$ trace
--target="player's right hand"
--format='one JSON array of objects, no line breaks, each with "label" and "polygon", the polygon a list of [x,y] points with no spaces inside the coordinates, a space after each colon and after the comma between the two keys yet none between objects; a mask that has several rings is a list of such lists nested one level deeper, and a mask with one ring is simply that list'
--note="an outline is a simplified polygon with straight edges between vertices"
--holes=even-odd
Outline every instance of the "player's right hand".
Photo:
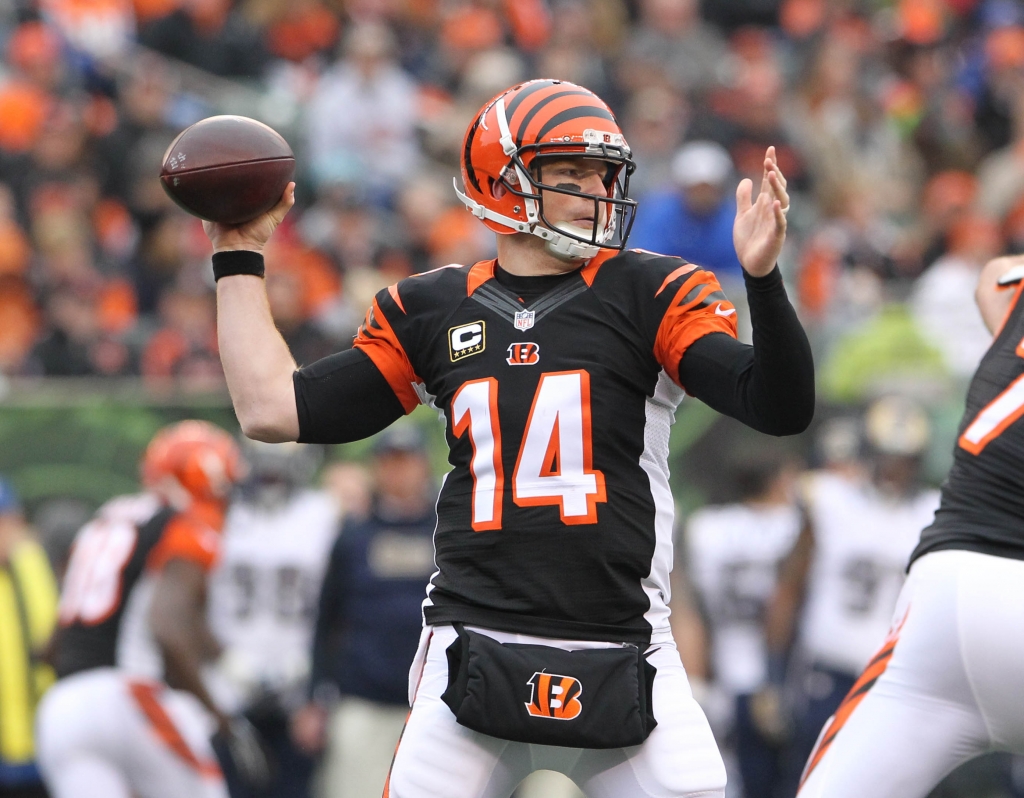
[{"label": "player's right hand", "polygon": [[245,250],[261,252],[277,227],[294,204],[295,183],[291,181],[286,188],[278,204],[262,215],[248,222],[238,225],[229,225],[208,221],[203,222],[204,230],[211,241],[215,252],[234,250]]},{"label": "player's right hand", "polygon": [[310,755],[319,754],[325,746],[328,715],[328,711],[315,702],[312,702],[296,711],[291,720],[291,732],[293,741],[299,749]]},{"label": "player's right hand", "polygon": [[252,724],[244,716],[237,716],[230,719],[218,732],[229,755],[239,778],[247,785],[259,792],[267,788],[271,780],[271,768],[261,736]]}]

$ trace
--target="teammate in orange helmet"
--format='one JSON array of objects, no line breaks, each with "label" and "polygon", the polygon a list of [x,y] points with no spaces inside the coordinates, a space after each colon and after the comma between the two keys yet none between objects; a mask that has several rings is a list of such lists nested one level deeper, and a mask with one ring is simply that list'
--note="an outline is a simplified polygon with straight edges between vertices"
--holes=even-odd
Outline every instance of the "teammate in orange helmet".
[{"label": "teammate in orange helmet", "polygon": [[384,793],[399,798],[506,798],[533,769],[558,769],[594,796],[722,796],[726,774],[707,721],[692,696],[667,622],[674,508],[668,484],[668,432],[684,391],[766,433],[782,435],[803,431],[813,412],[813,366],[806,338],[786,295],[776,264],[785,236],[789,196],[770,147],[757,196],[750,180],[740,182],[734,240],[746,276],[755,345],[736,341],[735,311],[712,273],[679,259],[625,248],[636,205],[627,191],[634,164],[628,144],[609,106],[587,89],[558,80],[532,80],[499,93],[470,120],[462,152],[461,202],[497,234],[497,259],[418,274],[378,293],[351,349],[298,369],[268,312],[261,251],[293,201],[293,185],[270,213],[241,227],[206,224],[215,250],[220,351],[236,412],[246,435],[267,441],[340,442],[370,436],[422,403],[444,415],[451,468],[438,499],[434,573],[424,603],[424,633],[409,677],[412,710]]},{"label": "teammate in orange helmet", "polygon": [[200,679],[200,665],[218,654],[217,646],[206,626],[204,611],[207,573],[216,560],[226,501],[244,467],[236,443],[226,432],[204,421],[184,421],[162,429],[151,441],[140,464],[145,493],[111,499],[75,537],[63,587],[55,659],[59,681],[45,696],[37,716],[40,767],[53,798],[169,798],[186,795],[220,798],[228,795],[209,740],[214,730],[224,734],[233,752],[249,763],[256,779],[262,766],[258,745],[245,728],[220,713]]}]

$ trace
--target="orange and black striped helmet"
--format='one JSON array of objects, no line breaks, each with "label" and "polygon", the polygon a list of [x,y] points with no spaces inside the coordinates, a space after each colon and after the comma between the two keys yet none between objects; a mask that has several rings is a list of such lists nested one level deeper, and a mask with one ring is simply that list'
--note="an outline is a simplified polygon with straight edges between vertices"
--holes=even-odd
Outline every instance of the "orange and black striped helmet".
[{"label": "orange and black striped helmet", "polygon": [[[463,190],[455,189],[461,201],[490,228],[500,234],[531,233],[548,241],[549,250],[561,257],[572,259],[590,259],[602,248],[624,249],[637,203],[628,197],[629,177],[635,168],[629,147],[613,113],[601,99],[588,89],[563,81],[542,79],[525,82],[501,93],[484,106],[467,129],[461,155]],[[578,157],[608,161],[605,196],[582,193],[561,187],[541,185],[536,167],[542,158]],[[585,197],[595,202],[593,229],[588,230],[565,224],[554,225],[545,218],[541,189]]]},{"label": "orange and black striped helmet", "polygon": [[141,463],[142,481],[146,488],[157,493],[179,510],[185,510],[194,503],[223,503],[228,499],[233,485],[243,477],[246,467],[234,438],[222,429],[206,421],[186,420],[164,428],[155,435],[146,450]]}]

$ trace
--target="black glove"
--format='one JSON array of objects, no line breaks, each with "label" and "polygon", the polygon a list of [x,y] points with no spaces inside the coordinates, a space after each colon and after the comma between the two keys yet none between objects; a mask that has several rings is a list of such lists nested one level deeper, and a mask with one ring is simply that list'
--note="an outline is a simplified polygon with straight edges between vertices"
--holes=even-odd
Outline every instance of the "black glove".
[{"label": "black glove", "polygon": [[269,786],[271,778],[271,769],[264,741],[254,726],[243,716],[236,716],[229,721],[227,733],[219,733],[240,780],[257,791],[265,790]]}]

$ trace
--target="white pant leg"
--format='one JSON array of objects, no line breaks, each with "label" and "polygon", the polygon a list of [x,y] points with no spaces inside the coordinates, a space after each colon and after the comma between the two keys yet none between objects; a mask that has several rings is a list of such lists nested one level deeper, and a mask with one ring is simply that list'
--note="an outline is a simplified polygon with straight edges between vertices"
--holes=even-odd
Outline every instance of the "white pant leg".
[{"label": "white pant leg", "polygon": [[642,745],[608,751],[586,750],[570,775],[589,798],[650,798],[723,797],[726,781],[725,767],[712,732],[703,711],[694,699],[674,641],[667,635],[651,643],[658,648],[648,659],[657,669],[653,692],[653,709],[658,725]]},{"label": "white pant leg", "polygon": [[[115,669],[94,669],[60,680],[44,697],[37,714],[37,741],[39,766],[45,781],[57,798],[92,798],[92,785],[66,775],[84,769],[93,773],[106,773],[107,783],[114,784],[113,772],[119,773],[132,792],[141,798],[227,798],[227,792],[209,742],[209,720],[194,697],[158,686],[149,690],[161,713],[159,729],[132,693],[130,679]],[[170,744],[176,742],[179,750],[175,751]],[[191,762],[181,756],[186,751]]]},{"label": "white pant leg", "polygon": [[[445,650],[458,636],[451,626],[437,626],[424,641],[427,646],[425,659],[415,692],[415,700],[396,752],[383,798],[507,798],[519,782],[529,774],[528,746],[491,737],[459,725],[450,709],[441,699],[448,683],[448,668]],[[509,749],[517,753],[512,757]]]},{"label": "white pant leg", "polygon": [[858,705],[847,698],[848,710],[839,712],[825,727],[798,798],[915,798],[926,795],[946,774],[965,761],[992,749],[1024,751],[1024,690],[1018,687],[1024,667],[1024,581],[1024,562],[963,551],[941,551],[927,555],[915,563],[898,602],[895,618],[904,620],[888,664],[879,675],[869,669],[858,685],[864,697]]},{"label": "white pant leg", "polygon": [[318,794],[324,798],[380,798],[409,709],[404,706],[384,705],[353,697],[345,697],[333,711],[328,728],[328,742],[319,779]]},{"label": "white pant leg", "polygon": [[516,798],[586,798],[572,781],[562,774],[555,771],[543,769],[535,771],[520,784],[515,793]]},{"label": "white pant leg", "polygon": [[46,781],[46,786],[52,798],[132,798],[133,794],[130,785],[122,772],[108,761],[85,755],[81,755],[66,762],[56,769],[49,772]]},{"label": "white pant leg", "polygon": [[[669,633],[655,641],[651,662],[659,671],[654,683],[654,712],[659,724],[644,744],[626,749],[583,750],[504,741],[461,727],[440,697],[448,685],[446,649],[457,636],[451,627],[441,626],[434,629],[412,711],[396,755],[386,796],[392,798],[506,798],[529,773],[543,768],[567,774],[590,798],[673,798],[722,796],[726,780],[724,767],[708,723],[692,695],[676,649]],[[499,640],[528,643],[553,643],[542,639],[488,632]]]}]

